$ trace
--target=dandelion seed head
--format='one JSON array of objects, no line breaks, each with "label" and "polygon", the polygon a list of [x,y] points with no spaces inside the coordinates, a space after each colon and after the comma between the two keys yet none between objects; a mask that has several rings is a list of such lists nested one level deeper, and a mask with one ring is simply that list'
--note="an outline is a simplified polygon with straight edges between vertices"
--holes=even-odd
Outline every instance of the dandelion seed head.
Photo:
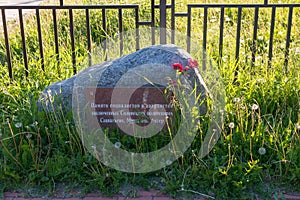
[{"label": "dandelion seed head", "polygon": [[256,110],[260,107],[256,104],[253,104],[251,108],[252,110]]},{"label": "dandelion seed head", "polygon": [[300,130],[300,124],[299,122],[296,126],[296,129],[299,130]]},{"label": "dandelion seed head", "polygon": [[260,147],[258,150],[258,152],[261,156],[262,155],[266,154],[266,149],[264,147]]},{"label": "dandelion seed head", "polygon": [[234,122],[230,122],[228,126],[229,126],[230,129],[233,129],[235,126]]},{"label": "dandelion seed head", "polygon": [[19,122],[15,124],[15,125],[16,128],[20,128],[24,125],[20,122]]},{"label": "dandelion seed head", "polygon": [[106,173],[105,176],[108,177],[109,177],[109,173]]},{"label": "dandelion seed head", "polygon": [[91,146],[93,150],[96,150],[96,145],[93,145]]},{"label": "dandelion seed head", "polygon": [[167,166],[168,165],[172,164],[172,161],[168,160],[166,162]]},{"label": "dandelion seed head", "polygon": [[26,138],[29,139],[32,137],[32,133],[31,135],[30,133],[26,135]]},{"label": "dandelion seed head", "polygon": [[115,148],[120,148],[121,147],[121,143],[120,142],[116,142],[114,145]]}]

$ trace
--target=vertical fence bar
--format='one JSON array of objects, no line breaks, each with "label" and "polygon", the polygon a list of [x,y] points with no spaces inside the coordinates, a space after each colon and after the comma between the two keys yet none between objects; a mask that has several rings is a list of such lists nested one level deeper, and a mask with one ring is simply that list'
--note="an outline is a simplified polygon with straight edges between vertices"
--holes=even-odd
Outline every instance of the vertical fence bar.
[{"label": "vertical fence bar", "polygon": [[39,46],[40,55],[41,63],[42,70],[45,71],[44,60],[43,42],[42,35],[41,26],[40,17],[40,13],[38,7],[36,10],[37,27],[38,34]]},{"label": "vertical fence bar", "polygon": [[253,40],[251,52],[252,52],[252,66],[256,65],[255,64],[256,57],[257,45],[257,37],[258,23],[259,7],[255,7],[254,25],[253,36]]},{"label": "vertical fence bar", "polygon": [[160,44],[166,44],[166,0],[160,0]]},{"label": "vertical fence bar", "polygon": [[152,37],[151,35],[152,39],[152,45],[155,45],[155,0],[151,0],[151,29],[152,33],[151,31]]},{"label": "vertical fence bar", "polygon": [[123,23],[122,14],[122,10],[120,7],[118,10],[118,17],[119,23],[118,21],[119,25],[119,32],[120,48],[120,56],[124,55],[123,54],[123,34],[122,36],[123,32],[122,34],[123,30]]},{"label": "vertical fence bar", "polygon": [[2,15],[3,28],[5,43],[6,49],[7,63],[9,75],[10,79],[13,80],[13,74],[12,70],[11,55],[10,46],[9,42],[8,33],[6,21],[5,9],[1,9]]},{"label": "vertical fence bar", "polygon": [[63,0],[60,0],[60,6],[63,6],[64,4]]},{"label": "vertical fence bar", "polygon": [[188,11],[187,26],[187,52],[191,53],[190,52],[191,48],[191,8],[192,7],[188,6]]},{"label": "vertical fence bar", "polygon": [[[58,33],[57,18],[56,13],[56,9],[53,8],[52,13],[53,17],[53,21],[54,35],[55,49],[56,59],[58,66],[60,65],[60,61],[59,48]],[[59,66],[58,68],[58,73],[60,77],[61,73]]]},{"label": "vertical fence bar", "polygon": [[275,21],[276,11],[276,7],[272,7],[271,23],[270,30],[269,46],[268,61],[268,65],[271,66],[273,54],[273,41],[274,35]]},{"label": "vertical fence bar", "polygon": [[70,23],[69,21],[70,29],[71,44],[72,58],[73,72],[74,76],[77,72],[76,65],[76,61],[75,46],[74,29],[73,15],[73,11],[70,7],[69,12],[69,17]]},{"label": "vertical fence bar", "polygon": [[174,44],[175,44],[175,0],[172,0],[171,3],[171,43]]},{"label": "vertical fence bar", "polygon": [[219,52],[220,60],[222,60],[223,54],[223,40],[224,24],[224,7],[221,8],[220,19],[220,28],[219,43]]},{"label": "vertical fence bar", "polygon": [[203,59],[202,68],[204,72],[206,69],[206,58],[207,42],[207,21],[208,15],[207,17],[208,13],[208,7],[205,6],[204,9],[204,14],[203,29],[203,42],[202,47],[203,45],[202,49],[203,53],[202,54],[202,61]]},{"label": "vertical fence bar", "polygon": [[237,65],[235,72],[234,79],[235,82],[236,80],[238,75],[239,67],[238,65],[239,61],[240,44],[240,39],[241,25],[242,11],[242,7],[238,7],[238,12],[237,25],[236,42],[236,50],[235,57]]},{"label": "vertical fence bar", "polygon": [[[104,7],[102,10],[102,27],[105,33],[103,34],[107,34],[106,18],[106,11]],[[107,42],[105,38],[104,37],[103,46],[103,47],[105,55],[105,60],[106,62],[108,58],[107,51]]]},{"label": "vertical fence bar", "polygon": [[91,42],[91,33],[90,22],[90,18],[89,9],[87,9],[85,10],[86,14],[86,25],[87,37],[88,53],[88,65],[91,66],[92,66],[92,57]]},{"label": "vertical fence bar", "polygon": [[29,71],[28,64],[28,60],[26,46],[26,42],[24,26],[23,20],[23,16],[22,9],[20,8],[18,9],[19,13],[19,18],[20,26],[22,41],[22,45],[23,57],[25,69],[25,76],[28,77]]},{"label": "vertical fence bar", "polygon": [[[136,7],[135,10],[135,17],[136,25],[135,23],[136,29],[136,50],[137,52],[140,48],[140,44],[139,31],[139,7]],[[153,27],[152,28],[153,30]],[[153,32],[152,33],[153,35]]]},{"label": "vertical fence bar", "polygon": [[289,9],[288,21],[287,30],[286,43],[285,54],[285,58],[284,62],[285,70],[287,73],[287,69],[289,58],[290,41],[291,33],[292,22],[293,10],[293,6],[290,6]]}]

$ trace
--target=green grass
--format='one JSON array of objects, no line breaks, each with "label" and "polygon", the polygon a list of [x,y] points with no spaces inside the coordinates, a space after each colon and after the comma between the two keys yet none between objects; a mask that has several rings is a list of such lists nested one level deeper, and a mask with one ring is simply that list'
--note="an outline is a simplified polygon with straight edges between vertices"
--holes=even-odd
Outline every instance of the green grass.
[{"label": "green grass", "polygon": [[[206,130],[204,125],[189,149],[180,159],[162,170],[146,174],[137,174],[123,173],[106,167],[85,150],[76,131],[71,115],[64,115],[62,111],[47,113],[39,112],[36,106],[36,101],[41,91],[51,83],[68,78],[73,74],[71,57],[68,15],[66,10],[58,11],[58,19],[60,51],[60,63],[56,62],[51,11],[41,11],[42,28],[45,57],[45,72],[41,70],[41,63],[39,55],[35,16],[27,14],[25,26],[27,48],[29,59],[29,77],[25,79],[25,71],[23,63],[21,39],[18,21],[9,23],[9,35],[12,54],[12,61],[14,80],[9,79],[6,61],[5,47],[2,34],[0,40],[0,89],[1,108],[0,117],[0,192],[8,190],[39,188],[40,192],[53,192],[59,183],[70,183],[71,187],[79,188],[84,192],[98,190],[106,194],[112,194],[121,190],[134,190],[138,187],[164,189],[170,196],[187,197],[191,195],[204,194],[219,198],[253,198],[257,195],[263,198],[271,198],[272,193],[279,193],[291,189],[294,193],[300,185],[300,131],[299,127],[300,121],[300,70],[299,37],[300,9],[294,8],[291,46],[288,69],[283,66],[288,9],[277,9],[272,66],[268,65],[267,59],[271,9],[260,9],[259,20],[257,58],[253,67],[251,63],[251,52],[254,9],[243,9],[240,60],[236,63],[234,55],[237,9],[225,9],[224,46],[223,58],[218,58],[219,11],[215,9],[209,10],[208,25],[208,54],[216,63],[226,90],[226,106],[223,118],[223,125],[220,139],[208,156],[201,159],[197,156]],[[110,10],[107,14],[109,21],[107,34],[102,30],[101,25],[97,19],[101,19],[101,12],[91,11],[91,22],[93,47],[99,45],[106,36],[114,37],[118,29],[118,13]],[[78,71],[86,67],[88,53],[86,49],[84,11],[74,11],[76,51]],[[193,10],[192,32],[194,41],[193,48],[197,48],[197,44],[202,44],[203,10],[197,9]],[[136,139],[121,138],[117,131],[110,136],[117,141],[128,141],[126,148],[144,151],[146,147],[135,145]],[[130,30],[134,21],[134,11],[126,10],[123,24],[125,30]],[[142,19],[149,20],[149,1],[137,1],[142,7],[140,14]],[[158,148],[170,139],[164,141],[159,137],[152,139],[150,149]],[[176,20],[176,27],[184,34],[186,30],[186,19]],[[186,11],[185,1],[177,2],[177,11]],[[234,70],[239,67],[239,75],[234,83]],[[117,1],[101,1],[101,3],[120,3]],[[95,64],[101,61],[101,57],[93,60]],[[126,54],[131,52],[135,49],[127,49]],[[200,59],[199,55],[193,55],[194,58]],[[256,3],[260,1],[250,1],[247,3]],[[114,54],[110,57],[117,57],[120,55]],[[67,5],[74,1],[66,1]],[[144,46],[150,45],[145,41]]]}]

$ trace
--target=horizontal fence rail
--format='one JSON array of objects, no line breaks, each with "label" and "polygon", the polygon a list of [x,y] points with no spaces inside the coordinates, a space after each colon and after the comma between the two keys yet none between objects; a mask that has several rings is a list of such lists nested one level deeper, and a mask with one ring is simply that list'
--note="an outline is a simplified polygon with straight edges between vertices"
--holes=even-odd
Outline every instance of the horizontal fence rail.
[{"label": "horizontal fence rail", "polygon": [[[64,5],[62,0],[58,6],[0,6],[2,23],[0,27],[3,33],[0,56],[0,64],[7,67],[9,79],[14,79],[14,57],[19,55],[13,55],[11,48],[15,49],[10,38],[10,27],[17,24],[20,32],[15,32],[21,39],[20,55],[24,66],[25,77],[29,77],[30,71],[29,58],[33,56],[29,50],[28,44],[32,39],[25,31],[33,27],[27,27],[25,21],[24,10],[33,10],[33,18],[36,22],[37,39],[37,54],[41,69],[45,71],[46,65],[46,53],[44,49],[45,41],[41,13],[47,11],[52,22],[50,30],[53,36],[54,57],[58,67],[62,61],[62,55],[70,54],[73,74],[78,72],[77,55],[80,42],[85,43],[88,54],[88,66],[92,65],[92,52],[95,41],[102,40],[102,47],[105,52],[108,48],[105,39],[109,32],[121,33],[129,28],[124,26],[124,20],[130,20],[131,29],[135,29],[136,38],[135,51],[141,48],[139,39],[141,27],[151,27],[151,44],[163,44],[170,43],[177,44],[177,31],[180,26],[186,30],[185,34],[187,37],[185,49],[190,52],[192,48],[202,48],[203,67],[205,71],[207,55],[220,61],[226,56],[232,54],[236,61],[249,59],[253,67],[261,55],[267,55],[267,61],[271,67],[274,53],[278,53],[274,45],[278,43],[278,34],[275,30],[279,15],[285,12],[287,13],[286,20],[280,24],[284,37],[281,33],[282,44],[280,50],[283,55],[283,64],[287,70],[291,51],[291,45],[300,45],[300,24],[292,22],[296,17],[300,18],[300,4],[268,4],[268,0],[261,4],[240,4],[236,5],[226,4],[187,4],[185,12],[176,12],[175,0],[168,4],[166,0],[160,0],[160,4],[156,5],[154,0],[150,1],[149,21],[142,21],[140,15],[140,5]],[[7,20],[6,11],[18,10],[18,17],[14,23]],[[62,30],[65,37],[70,41],[69,50],[62,50],[61,44]],[[119,52],[121,57],[124,53],[124,40],[123,35],[119,34]],[[99,27],[95,27],[90,21],[95,19],[91,17],[91,12],[99,14],[97,20]],[[85,13],[80,17],[84,22],[84,27],[78,27],[77,11]],[[246,22],[252,28],[246,33],[250,36],[244,39],[245,31],[243,26]],[[59,18],[63,16],[67,22],[68,30],[63,30],[61,25],[64,21]],[[116,13],[115,20],[111,22],[108,15],[111,10]],[[270,11],[269,17],[262,20],[260,14],[266,11]],[[260,31],[267,31],[268,38],[261,38]],[[158,41],[156,37],[156,31],[155,27],[160,28]],[[84,34],[78,36],[77,29],[83,29]],[[243,52],[245,55],[241,56],[242,50],[250,52],[250,56]],[[116,30],[111,30],[112,24],[116,25]],[[216,35],[212,41],[212,35]],[[196,37],[196,42],[192,41]],[[130,11],[132,15],[128,16]],[[217,28],[217,31],[211,31]]]}]

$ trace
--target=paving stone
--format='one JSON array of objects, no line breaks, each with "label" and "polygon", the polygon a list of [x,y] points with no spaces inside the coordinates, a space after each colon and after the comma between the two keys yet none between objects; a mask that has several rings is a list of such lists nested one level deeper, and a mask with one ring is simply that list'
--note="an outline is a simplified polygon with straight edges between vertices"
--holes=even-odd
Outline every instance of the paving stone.
[{"label": "paving stone", "polygon": [[300,196],[292,195],[285,194],[285,196],[284,194],[285,199],[290,200],[300,200]]},{"label": "paving stone", "polygon": [[139,197],[135,198],[123,197],[119,197],[118,200],[153,200],[153,197]]},{"label": "paving stone", "polygon": [[165,197],[157,196],[159,197],[154,197],[153,200],[174,200],[174,199],[169,197]]},{"label": "paving stone", "polygon": [[9,192],[4,192],[4,196],[8,198],[9,197],[22,197],[25,195],[23,193]]},{"label": "paving stone", "polygon": [[86,197],[82,200],[118,200],[118,198],[116,197]]}]

